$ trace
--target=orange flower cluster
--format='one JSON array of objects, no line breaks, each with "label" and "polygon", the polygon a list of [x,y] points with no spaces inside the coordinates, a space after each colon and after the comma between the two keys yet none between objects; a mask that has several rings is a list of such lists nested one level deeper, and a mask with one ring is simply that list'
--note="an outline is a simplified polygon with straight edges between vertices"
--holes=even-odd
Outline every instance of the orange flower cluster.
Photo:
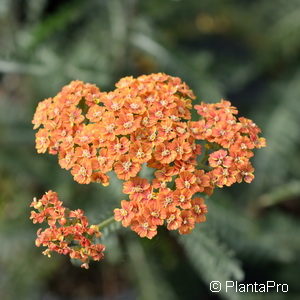
[{"label": "orange flower cluster", "polygon": [[[121,201],[121,207],[114,210],[116,220],[122,222],[123,226],[129,226],[142,237],[151,238],[157,234],[157,227],[165,224],[169,230],[178,230],[180,234],[187,234],[194,228],[195,223],[204,222],[207,209],[202,195],[211,195],[215,187],[229,186],[234,183],[243,181],[250,182],[253,178],[253,169],[249,160],[253,155],[252,149],[265,146],[265,139],[258,137],[260,130],[251,120],[244,118],[236,118],[237,111],[229,102],[224,100],[216,104],[202,104],[195,107],[202,118],[198,121],[191,121],[192,101],[195,97],[192,91],[178,78],[159,73],[158,74],[144,75],[137,78],[129,77],[122,78],[116,85],[116,89],[110,92],[101,92],[96,86],[78,81],[73,81],[56,96],[45,100],[39,104],[33,120],[34,128],[42,127],[36,135],[36,146],[39,153],[48,151],[52,154],[58,154],[60,167],[71,171],[75,181],[84,184],[99,182],[105,185],[109,184],[108,172],[114,171],[119,179],[124,180],[123,192],[129,195],[129,201],[125,200]],[[154,179],[150,181],[138,175],[144,165],[154,169]]]},{"label": "orange flower cluster", "polygon": [[62,202],[58,198],[57,193],[49,191],[39,200],[34,199],[30,206],[38,211],[31,211],[31,218],[34,223],[42,223],[46,221],[50,227],[43,230],[40,228],[37,233],[36,246],[38,247],[42,245],[48,248],[42,253],[49,256],[52,251],[69,256],[74,259],[78,259],[82,261],[81,267],[88,268],[90,259],[97,261],[101,260],[104,256],[103,252],[106,248],[101,244],[94,244],[93,240],[101,235],[96,225],[89,226],[88,219],[84,216],[84,212],[80,209],[71,211],[62,206]]},{"label": "orange flower cluster", "polygon": [[254,122],[249,119],[243,117],[237,118],[235,116],[238,112],[236,108],[232,106],[230,102],[222,100],[221,102],[214,104],[202,103],[194,107],[202,118],[200,121],[190,122],[190,128],[193,136],[197,139],[206,141],[208,149],[217,150],[210,153],[208,157],[208,162],[212,170],[207,173],[210,177],[212,185],[217,187],[230,186],[235,183],[244,181],[250,183],[254,177],[253,173],[254,169],[250,163],[250,159],[254,154],[252,149],[257,148],[266,147],[266,142],[264,138],[259,137],[260,129]]}]

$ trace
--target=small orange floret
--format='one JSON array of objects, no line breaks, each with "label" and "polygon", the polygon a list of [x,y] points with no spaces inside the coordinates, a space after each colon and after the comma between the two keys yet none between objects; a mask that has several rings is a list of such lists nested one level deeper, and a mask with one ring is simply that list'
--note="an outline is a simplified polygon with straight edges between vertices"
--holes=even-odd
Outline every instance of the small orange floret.
[{"label": "small orange floret", "polygon": [[139,171],[140,171],[141,167],[139,164],[132,161],[129,155],[123,155],[114,165],[114,169],[119,179],[125,180],[129,180],[131,177],[135,177]]},{"label": "small orange floret", "polygon": [[147,237],[148,239],[152,239],[157,233],[157,226],[150,223],[149,222],[145,217],[141,216],[138,217],[138,218],[134,220],[131,226],[131,229],[137,233],[140,237]]},{"label": "small orange floret", "polygon": [[163,164],[168,164],[174,161],[176,157],[177,156],[176,151],[172,150],[171,147],[164,144],[160,144],[156,146],[154,157],[157,160]]}]

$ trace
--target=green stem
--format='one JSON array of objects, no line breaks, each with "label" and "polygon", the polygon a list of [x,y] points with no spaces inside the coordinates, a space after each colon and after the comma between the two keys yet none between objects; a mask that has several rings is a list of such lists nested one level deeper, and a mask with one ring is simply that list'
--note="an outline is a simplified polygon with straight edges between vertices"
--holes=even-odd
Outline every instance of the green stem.
[{"label": "green stem", "polygon": [[114,216],[112,216],[110,217],[96,225],[99,229],[100,230],[101,230],[105,227],[106,227],[112,223],[115,222]]}]

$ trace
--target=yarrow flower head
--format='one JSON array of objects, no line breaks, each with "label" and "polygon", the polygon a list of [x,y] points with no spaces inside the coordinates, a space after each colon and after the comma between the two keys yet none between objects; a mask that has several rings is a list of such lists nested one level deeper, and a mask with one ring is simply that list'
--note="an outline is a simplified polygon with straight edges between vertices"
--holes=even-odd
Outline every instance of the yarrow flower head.
[{"label": "yarrow flower head", "polygon": [[[62,89],[55,97],[44,100],[38,106],[33,119],[34,129],[40,128],[36,135],[36,146],[38,153],[47,152],[58,155],[59,163],[62,168],[69,170],[77,183],[86,184],[93,182],[101,183],[105,186],[109,185],[109,172],[113,171],[119,179],[123,181],[123,192],[129,197],[122,200],[119,208],[114,209],[115,220],[130,228],[142,237],[153,238],[157,233],[158,226],[165,226],[170,230],[177,230],[181,234],[191,233],[196,223],[204,222],[207,209],[204,198],[213,193],[214,189],[244,181],[250,183],[254,177],[250,159],[253,155],[253,149],[265,147],[265,139],[259,137],[260,131],[257,125],[250,120],[242,117],[237,118],[237,110],[229,101],[223,100],[214,104],[201,103],[195,106],[200,119],[191,121],[192,101],[196,98],[188,86],[177,77],[173,77],[162,73],[157,74],[143,75],[137,78],[129,77],[122,78],[116,85],[116,89],[110,92],[102,92],[94,85],[75,80]],[[141,178],[140,171],[145,166],[153,170],[153,179]]]}]

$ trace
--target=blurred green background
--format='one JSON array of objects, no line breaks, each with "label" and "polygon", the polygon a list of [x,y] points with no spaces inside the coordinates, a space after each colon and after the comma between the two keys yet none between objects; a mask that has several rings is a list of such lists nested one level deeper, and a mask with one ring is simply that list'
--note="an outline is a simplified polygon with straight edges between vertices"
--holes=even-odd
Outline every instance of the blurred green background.
[{"label": "blurred green background", "polygon": [[[299,0],[225,0],[139,0],[0,0],[0,272],[0,300],[129,299],[155,300],[160,299],[300,299],[300,240],[299,227],[300,203],[300,4]],[[242,184],[220,190],[207,201],[209,211],[207,223],[199,225],[189,236],[179,236],[163,230],[151,241],[138,238],[133,232],[115,226],[104,232],[104,242],[107,248],[105,261],[91,265],[90,271],[82,270],[67,258],[56,255],[49,259],[41,254],[41,249],[34,246],[35,233],[38,227],[31,224],[28,218],[30,213],[29,204],[34,196],[40,196],[49,189],[56,190],[68,207],[85,209],[92,223],[107,218],[122,197],[120,188],[115,180],[107,189],[95,184],[86,186],[76,184],[69,173],[58,166],[56,157],[36,154],[31,120],[37,103],[44,98],[53,96],[69,81],[77,79],[97,84],[102,90],[110,90],[119,78],[129,74],[135,76],[161,71],[182,78],[194,91],[199,101],[216,102],[222,97],[231,100],[243,116],[253,119],[262,129],[269,146],[257,152],[253,162],[256,169],[256,178],[252,184]],[[210,293],[208,283],[213,280],[238,280],[244,283],[264,282],[271,280],[289,285],[289,293]]]}]

